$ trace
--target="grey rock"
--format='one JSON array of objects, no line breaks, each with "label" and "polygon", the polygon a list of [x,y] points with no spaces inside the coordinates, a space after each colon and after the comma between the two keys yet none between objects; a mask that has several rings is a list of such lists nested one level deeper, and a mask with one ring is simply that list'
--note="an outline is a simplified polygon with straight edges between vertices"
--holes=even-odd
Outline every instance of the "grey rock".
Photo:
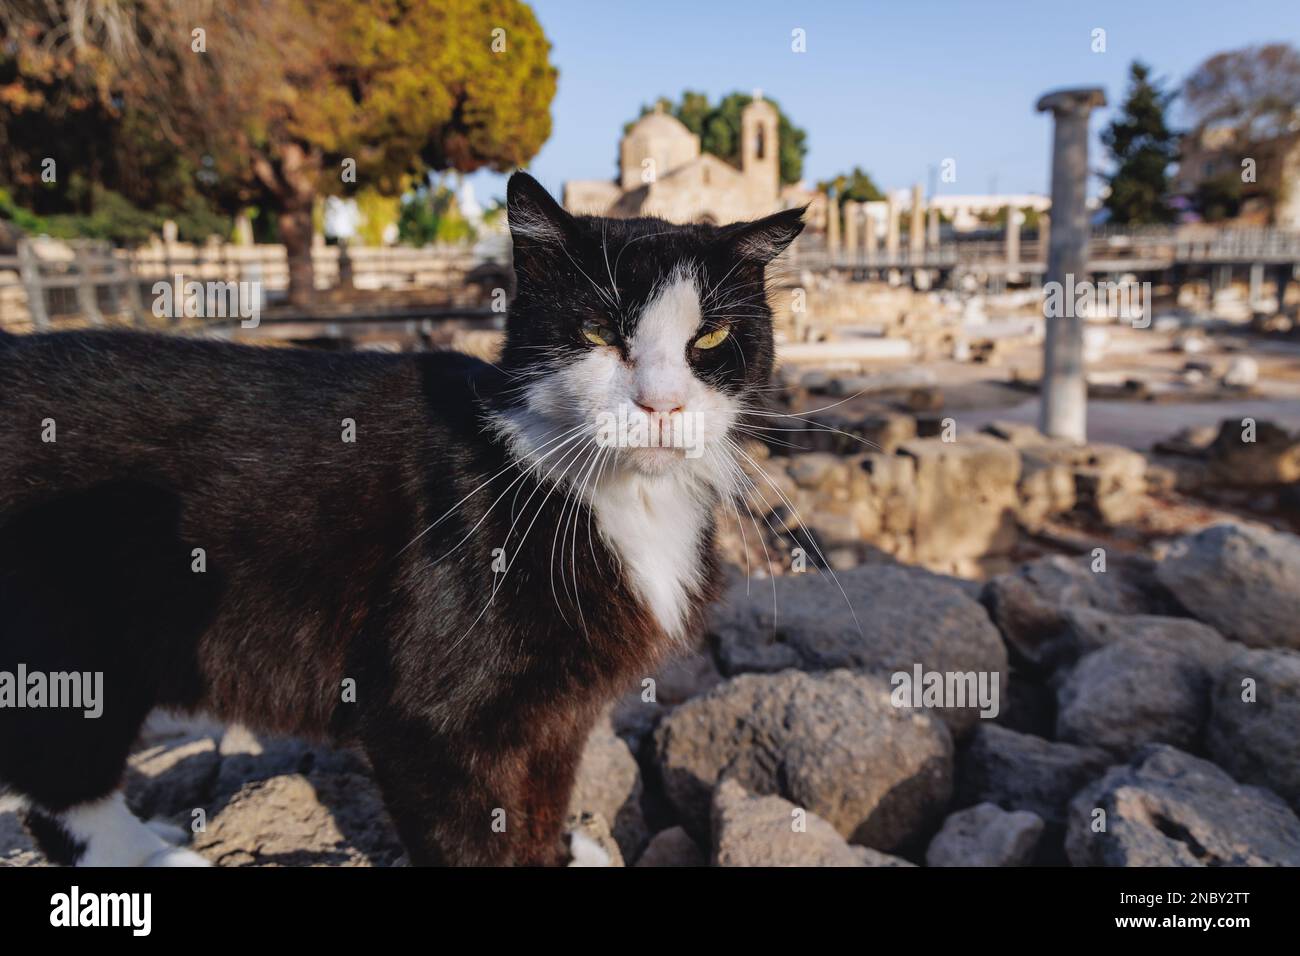
[{"label": "grey rock", "polygon": [[137,751],[129,758],[125,781],[128,803],[136,814],[146,819],[157,816],[170,816],[205,806],[210,802],[221,763],[216,740],[207,736],[194,738],[170,737],[166,741]]},{"label": "grey rock", "polygon": [[624,740],[632,751],[639,752],[642,742],[653,730],[667,708],[656,701],[643,700],[643,690],[637,689],[622,695],[611,706],[610,719],[615,732]]},{"label": "grey rock", "polygon": [[[1221,670],[1212,695],[1212,710],[1206,746],[1212,759],[1239,780],[1268,787],[1289,801],[1293,807],[1300,808],[1300,653],[1286,650],[1245,650],[1229,661]],[[1253,682],[1254,701],[1243,700],[1246,679]]]},{"label": "grey rock", "polygon": [[713,861],[715,865],[730,867],[791,867],[888,865],[881,859],[894,859],[864,848],[850,846],[831,824],[817,815],[776,796],[754,796],[734,780],[726,779],[719,784],[712,800]]},{"label": "grey rock", "polygon": [[[712,626],[721,671],[728,675],[796,668],[809,671],[851,668],[889,677],[898,671],[910,673],[918,662],[926,671],[998,674],[1001,689],[1007,686],[1007,652],[983,608],[950,581],[921,569],[874,564],[838,574],[839,586],[830,578],[814,571],[775,579],[775,601],[770,586],[752,587],[748,596],[743,582],[733,586],[715,612]],[[958,734],[970,728],[979,717],[978,706],[935,711]]]},{"label": "grey rock", "polygon": [[625,857],[634,858],[646,840],[647,832],[641,808],[642,784],[639,767],[625,743],[614,731],[607,711],[597,722],[588,738],[577,770],[569,807],[569,814],[595,813],[609,821],[613,836]]},{"label": "grey rock", "polygon": [[706,854],[682,826],[673,826],[654,835],[635,864],[636,867],[693,867],[706,866],[709,858]]},{"label": "grey rock", "polygon": [[258,735],[239,725],[233,725],[227,729],[218,746],[221,761],[214,790],[217,797],[230,796],[249,783],[283,775],[308,774],[314,771],[348,773],[368,775],[369,770],[363,758],[353,751],[314,745],[301,739]]},{"label": "grey rock", "polygon": [[1208,719],[1212,676],[1194,656],[1165,641],[1126,638],[1084,656],[1059,687],[1056,736],[1063,741],[1098,746],[1123,758],[1147,743],[1166,743],[1187,750],[1196,745]]},{"label": "grey rock", "polygon": [[893,707],[888,684],[874,676],[839,670],[815,675],[794,671],[739,676],[678,707],[660,723],[654,737],[664,792],[691,834],[703,838],[708,831],[710,801],[717,781],[727,776],[759,795],[778,794],[828,820],[847,840],[890,851],[926,827],[945,808],[952,790],[952,742],[945,725],[924,711]]},{"label": "grey rock", "polygon": [[950,815],[929,845],[926,855],[926,865],[937,867],[973,866],[984,867],[1024,866],[1031,863],[1045,822],[1035,814],[1024,811],[1006,811],[991,803],[982,803]]},{"label": "grey rock", "polygon": [[1241,647],[1226,640],[1210,626],[1190,618],[1155,615],[1121,615],[1084,607],[1064,608],[1065,636],[1073,656],[1081,656],[1124,639],[1163,643],[1195,658],[1209,672],[1214,673]]},{"label": "grey rock", "polygon": [[19,812],[13,809],[6,809],[0,804],[0,867],[25,867],[49,865],[22,824]]},{"label": "grey rock", "polygon": [[1221,634],[1253,647],[1287,647],[1300,650],[1300,537],[1237,524],[1219,524],[1175,542],[1157,568],[1157,577],[1193,615],[1217,629]]},{"label": "grey rock", "polygon": [[1100,776],[1112,759],[1101,749],[1056,742],[987,723],[980,723],[958,761],[958,801],[963,804],[990,802],[1006,810],[1021,810],[1033,813],[1050,824],[1064,826],[1069,800],[1086,784]]},{"label": "grey rock", "polygon": [[[1126,765],[1113,767],[1098,781],[1082,790],[1071,802],[1066,844],[1069,861],[1078,866],[1300,866],[1300,820],[1274,792],[1238,783],[1213,764],[1163,744],[1145,748]],[[1094,833],[1096,810],[1104,811],[1104,831]]]},{"label": "grey rock", "polygon": [[674,706],[707,691],[722,680],[711,655],[697,651],[676,657],[663,666],[654,678],[657,702]]},{"label": "grey rock", "polygon": [[915,864],[901,857],[885,853],[863,846],[851,845],[851,849],[857,858],[860,866],[882,868],[916,868]]},{"label": "grey rock", "polygon": [[1025,564],[1015,570],[990,579],[981,598],[1007,643],[1030,663],[1051,668],[1070,658],[1070,644],[1062,638],[1067,628],[1066,612],[1074,607],[1091,608],[1121,615],[1166,614],[1177,609],[1170,594],[1156,581],[1155,562],[1143,557],[1113,554],[1107,557],[1106,571],[1094,571],[1091,557],[1048,556]]}]

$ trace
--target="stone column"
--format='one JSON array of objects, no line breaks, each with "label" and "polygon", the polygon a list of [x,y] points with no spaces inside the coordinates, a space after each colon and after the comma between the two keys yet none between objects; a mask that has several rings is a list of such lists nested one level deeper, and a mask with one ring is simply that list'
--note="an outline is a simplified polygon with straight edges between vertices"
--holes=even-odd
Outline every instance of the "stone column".
[{"label": "stone column", "polygon": [[1051,214],[1044,212],[1039,215],[1038,237],[1039,253],[1040,251],[1039,260],[1045,262],[1048,260],[1048,252],[1050,243],[1051,227]]},{"label": "stone column", "polygon": [[1258,311],[1262,297],[1264,281],[1264,263],[1257,262],[1251,264],[1249,272],[1249,289],[1248,304],[1252,311]]},{"label": "stone column", "polygon": [[844,244],[846,256],[849,262],[854,263],[858,261],[858,227],[859,203],[850,200],[843,203],[844,221]]},{"label": "stone column", "polygon": [[875,217],[868,214],[864,206],[862,224],[865,261],[869,264],[874,264],[878,256],[877,251],[878,241],[876,221]]},{"label": "stone column", "polygon": [[838,198],[827,195],[826,200],[826,215],[827,219],[826,232],[826,251],[833,261],[840,249],[840,210]]},{"label": "stone column", "polygon": [[1010,204],[1007,208],[1007,221],[1005,237],[1006,259],[1009,266],[1013,268],[1020,262],[1020,236],[1021,214],[1018,208]]},{"label": "stone column", "polygon": [[910,257],[913,263],[918,263],[923,259],[925,248],[924,213],[923,192],[921,184],[913,184],[911,198],[909,244]]},{"label": "stone column", "polygon": [[940,244],[940,225],[939,212],[938,208],[932,205],[927,210],[928,215],[927,230],[927,241],[929,248],[937,250]]},{"label": "stone column", "polygon": [[891,192],[887,197],[886,257],[890,266],[896,265],[900,244],[900,212],[895,195]]},{"label": "stone column", "polygon": [[[1088,280],[1089,223],[1085,201],[1088,172],[1088,123],[1092,110],[1106,103],[1104,91],[1098,87],[1055,91],[1040,98],[1036,110],[1053,112],[1054,124],[1051,187],[1052,213],[1055,221],[1048,253],[1047,281],[1062,290]],[[1083,341],[1083,321],[1063,291],[1055,297],[1064,315],[1045,317],[1044,363],[1041,389],[1040,430],[1047,436],[1081,442],[1086,440],[1086,388]],[[1049,291],[1044,303],[1051,303],[1053,298]]]}]

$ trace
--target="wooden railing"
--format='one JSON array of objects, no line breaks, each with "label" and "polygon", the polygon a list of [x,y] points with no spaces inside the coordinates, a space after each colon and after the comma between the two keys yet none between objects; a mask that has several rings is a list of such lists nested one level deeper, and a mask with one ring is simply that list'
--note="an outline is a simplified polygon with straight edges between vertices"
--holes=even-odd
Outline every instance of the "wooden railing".
[{"label": "wooden railing", "polygon": [[[1102,227],[1094,231],[1090,243],[1090,259],[1109,270],[1129,264],[1136,268],[1164,267],[1179,264],[1260,264],[1281,265],[1300,263],[1300,231],[1273,229],[1218,229],[1200,228],[1145,228],[1129,230]],[[1010,263],[1006,239],[955,240],[914,252],[905,241],[893,257],[884,247],[828,250],[820,237],[801,238],[791,250],[791,265],[813,269],[904,269],[911,268],[946,269],[968,267],[1015,265],[1041,269],[1047,254],[1040,239],[1021,240],[1014,262]]]},{"label": "wooden railing", "polygon": [[[12,331],[43,331],[65,324],[103,325],[108,324],[157,325],[158,283],[171,284],[173,297],[181,296],[185,282],[245,283],[258,297],[258,307],[271,306],[284,299],[288,286],[288,262],[283,245],[260,245],[156,243],[129,251],[92,241],[21,240],[15,254],[0,256],[0,328]],[[328,291],[344,285],[361,291],[424,290],[454,298],[465,288],[467,275],[480,264],[508,262],[508,238],[496,235],[473,246],[399,247],[382,248],[323,246],[311,250],[315,289]]]}]

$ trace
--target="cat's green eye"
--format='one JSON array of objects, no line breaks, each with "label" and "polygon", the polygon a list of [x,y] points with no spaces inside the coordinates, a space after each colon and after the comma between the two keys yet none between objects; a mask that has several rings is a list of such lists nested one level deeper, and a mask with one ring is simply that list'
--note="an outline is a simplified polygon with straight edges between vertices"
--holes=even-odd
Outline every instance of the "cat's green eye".
[{"label": "cat's green eye", "polygon": [[614,334],[611,329],[605,326],[594,324],[588,324],[582,327],[582,333],[585,338],[594,345],[603,346],[612,345],[614,340]]},{"label": "cat's green eye", "polygon": [[725,327],[721,327],[700,337],[694,342],[694,346],[699,349],[710,349],[715,347],[722,343],[729,335],[729,330]]}]

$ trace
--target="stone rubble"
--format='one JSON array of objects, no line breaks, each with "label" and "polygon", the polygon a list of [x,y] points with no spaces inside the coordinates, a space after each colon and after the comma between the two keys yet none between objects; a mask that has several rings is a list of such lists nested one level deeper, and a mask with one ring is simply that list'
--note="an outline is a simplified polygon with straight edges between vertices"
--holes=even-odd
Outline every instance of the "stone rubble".
[{"label": "stone rubble", "polygon": [[925,859],[926,865],[936,867],[978,866],[982,867],[1025,866],[1032,862],[1039,839],[1044,829],[1044,821],[1035,814],[1025,811],[1006,811],[991,803],[982,803],[977,806],[951,814],[928,846]]},{"label": "stone rubble", "polygon": [[[883,557],[834,573],[816,566],[766,579],[731,567],[732,583],[714,612],[701,645],[613,704],[594,727],[582,757],[568,822],[616,866],[745,866],[1300,865],[1300,537],[1243,520],[1207,526],[1150,549],[1111,549],[1100,567],[1091,554],[1038,556],[976,584]],[[222,866],[391,866],[406,862],[364,758],[347,751],[161,714],[152,717],[131,758],[124,786],[133,811],[192,831],[193,850]],[[795,494],[816,496],[828,527],[851,518],[874,535],[908,539],[913,557],[997,540],[1003,514],[1021,527],[1050,500],[1108,522],[1129,511],[1114,496],[1135,494],[1145,475],[1130,454],[1098,448],[1066,450],[1045,443],[1031,430],[1004,424],[963,445],[899,434],[894,452],[847,456],[811,453],[777,463]],[[987,712],[976,699],[924,701],[907,688],[924,675],[982,677],[998,692]],[[0,866],[43,865],[12,802],[0,805]],[[961,520],[941,521],[956,495],[963,503]],[[1208,457],[1223,433],[1196,446]]]}]

